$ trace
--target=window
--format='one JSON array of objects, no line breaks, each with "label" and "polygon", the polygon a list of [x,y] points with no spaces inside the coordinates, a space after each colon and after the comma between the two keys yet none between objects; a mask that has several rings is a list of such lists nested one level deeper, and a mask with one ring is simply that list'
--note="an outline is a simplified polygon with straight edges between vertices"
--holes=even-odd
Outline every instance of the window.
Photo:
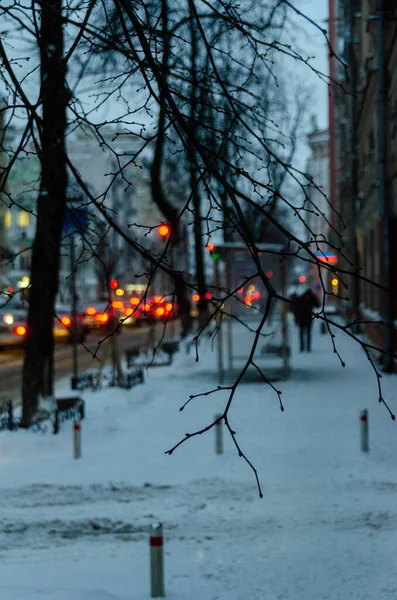
[{"label": "window", "polygon": [[5,225],[7,228],[11,227],[12,223],[12,213],[10,209],[8,209],[7,211],[6,209],[4,220]]},{"label": "window", "polygon": [[30,214],[23,210],[21,210],[18,215],[18,225],[25,228],[29,227],[30,223]]}]

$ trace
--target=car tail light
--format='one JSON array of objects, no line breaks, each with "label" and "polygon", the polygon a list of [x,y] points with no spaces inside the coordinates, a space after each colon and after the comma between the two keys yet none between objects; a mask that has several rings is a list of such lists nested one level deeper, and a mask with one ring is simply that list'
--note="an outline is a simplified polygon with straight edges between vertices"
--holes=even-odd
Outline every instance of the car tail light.
[{"label": "car tail light", "polygon": [[157,317],[158,316],[163,316],[165,312],[165,309],[162,307],[158,307],[156,310]]},{"label": "car tail light", "polygon": [[27,328],[25,326],[19,325],[14,328],[14,333],[19,336],[21,337],[25,336],[27,332]]},{"label": "car tail light", "polygon": [[142,311],[148,312],[149,310],[150,312],[151,306],[151,305],[147,303],[142,306]]},{"label": "car tail light", "polygon": [[66,327],[70,327],[72,323],[71,317],[65,316],[61,318],[61,323]]},{"label": "car tail light", "polygon": [[197,302],[201,299],[200,298],[199,294],[193,294],[192,299],[193,301]]},{"label": "car tail light", "polygon": [[113,302],[112,303],[112,307],[119,310],[124,308],[124,303],[121,301],[115,301]]},{"label": "car tail light", "polygon": [[109,315],[106,313],[97,313],[95,316],[95,320],[99,322],[106,323],[109,321]]},{"label": "car tail light", "polygon": [[210,292],[206,292],[208,293],[205,293],[205,299],[209,300],[213,297],[212,296]]},{"label": "car tail light", "polygon": [[141,300],[137,297],[131,297],[130,300],[131,305],[139,305],[140,301]]},{"label": "car tail light", "polygon": [[172,303],[167,303],[165,309],[166,307],[166,311],[170,312],[171,311],[173,307]]},{"label": "car tail light", "polygon": [[154,302],[158,304],[159,303],[164,302],[164,297],[160,296],[154,296]]},{"label": "car tail light", "polygon": [[86,311],[86,314],[91,316],[95,315],[97,311],[96,310],[94,307],[88,307]]},{"label": "car tail light", "polygon": [[131,308],[126,308],[125,311],[124,310],[126,316],[129,316],[133,314],[134,310]]}]

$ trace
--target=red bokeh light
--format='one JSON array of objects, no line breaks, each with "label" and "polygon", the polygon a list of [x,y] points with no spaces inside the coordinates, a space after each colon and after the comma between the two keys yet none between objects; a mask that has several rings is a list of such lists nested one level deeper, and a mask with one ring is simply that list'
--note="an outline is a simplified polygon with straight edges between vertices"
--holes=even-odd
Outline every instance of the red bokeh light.
[{"label": "red bokeh light", "polygon": [[302,275],[300,276],[299,277],[299,282],[301,283],[305,283],[306,281],[306,276]]}]

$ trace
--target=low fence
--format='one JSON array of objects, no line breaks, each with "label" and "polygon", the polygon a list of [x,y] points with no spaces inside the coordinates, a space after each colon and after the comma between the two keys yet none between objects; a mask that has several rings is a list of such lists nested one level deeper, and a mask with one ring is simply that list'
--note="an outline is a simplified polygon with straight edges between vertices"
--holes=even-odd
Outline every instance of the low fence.
[{"label": "low fence", "polygon": [[76,389],[80,391],[88,390],[93,391],[98,391],[106,387],[117,387],[129,390],[136,385],[144,383],[144,373],[142,368],[140,369],[135,369],[123,374],[120,378],[115,371],[109,374],[104,373],[84,372],[79,374],[76,379]]},{"label": "low fence", "polygon": [[[58,433],[61,425],[64,421],[69,420],[79,421],[85,418],[85,402],[81,397],[56,398],[56,408],[51,412],[47,410],[39,411],[30,428],[31,431],[45,433],[51,429],[54,434]],[[16,414],[16,408],[12,400],[0,400],[0,431],[16,431],[22,428],[22,416]]]}]

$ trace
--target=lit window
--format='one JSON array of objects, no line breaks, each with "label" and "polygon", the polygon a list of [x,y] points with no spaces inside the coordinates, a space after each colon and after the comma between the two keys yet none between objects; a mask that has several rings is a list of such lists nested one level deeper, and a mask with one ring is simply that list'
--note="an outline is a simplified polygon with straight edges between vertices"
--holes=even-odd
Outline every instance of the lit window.
[{"label": "lit window", "polygon": [[18,225],[21,227],[29,227],[30,221],[30,214],[25,211],[21,210],[18,215]]},{"label": "lit window", "polygon": [[12,223],[12,213],[10,209],[8,209],[5,213],[5,225],[7,228],[11,227]]}]

